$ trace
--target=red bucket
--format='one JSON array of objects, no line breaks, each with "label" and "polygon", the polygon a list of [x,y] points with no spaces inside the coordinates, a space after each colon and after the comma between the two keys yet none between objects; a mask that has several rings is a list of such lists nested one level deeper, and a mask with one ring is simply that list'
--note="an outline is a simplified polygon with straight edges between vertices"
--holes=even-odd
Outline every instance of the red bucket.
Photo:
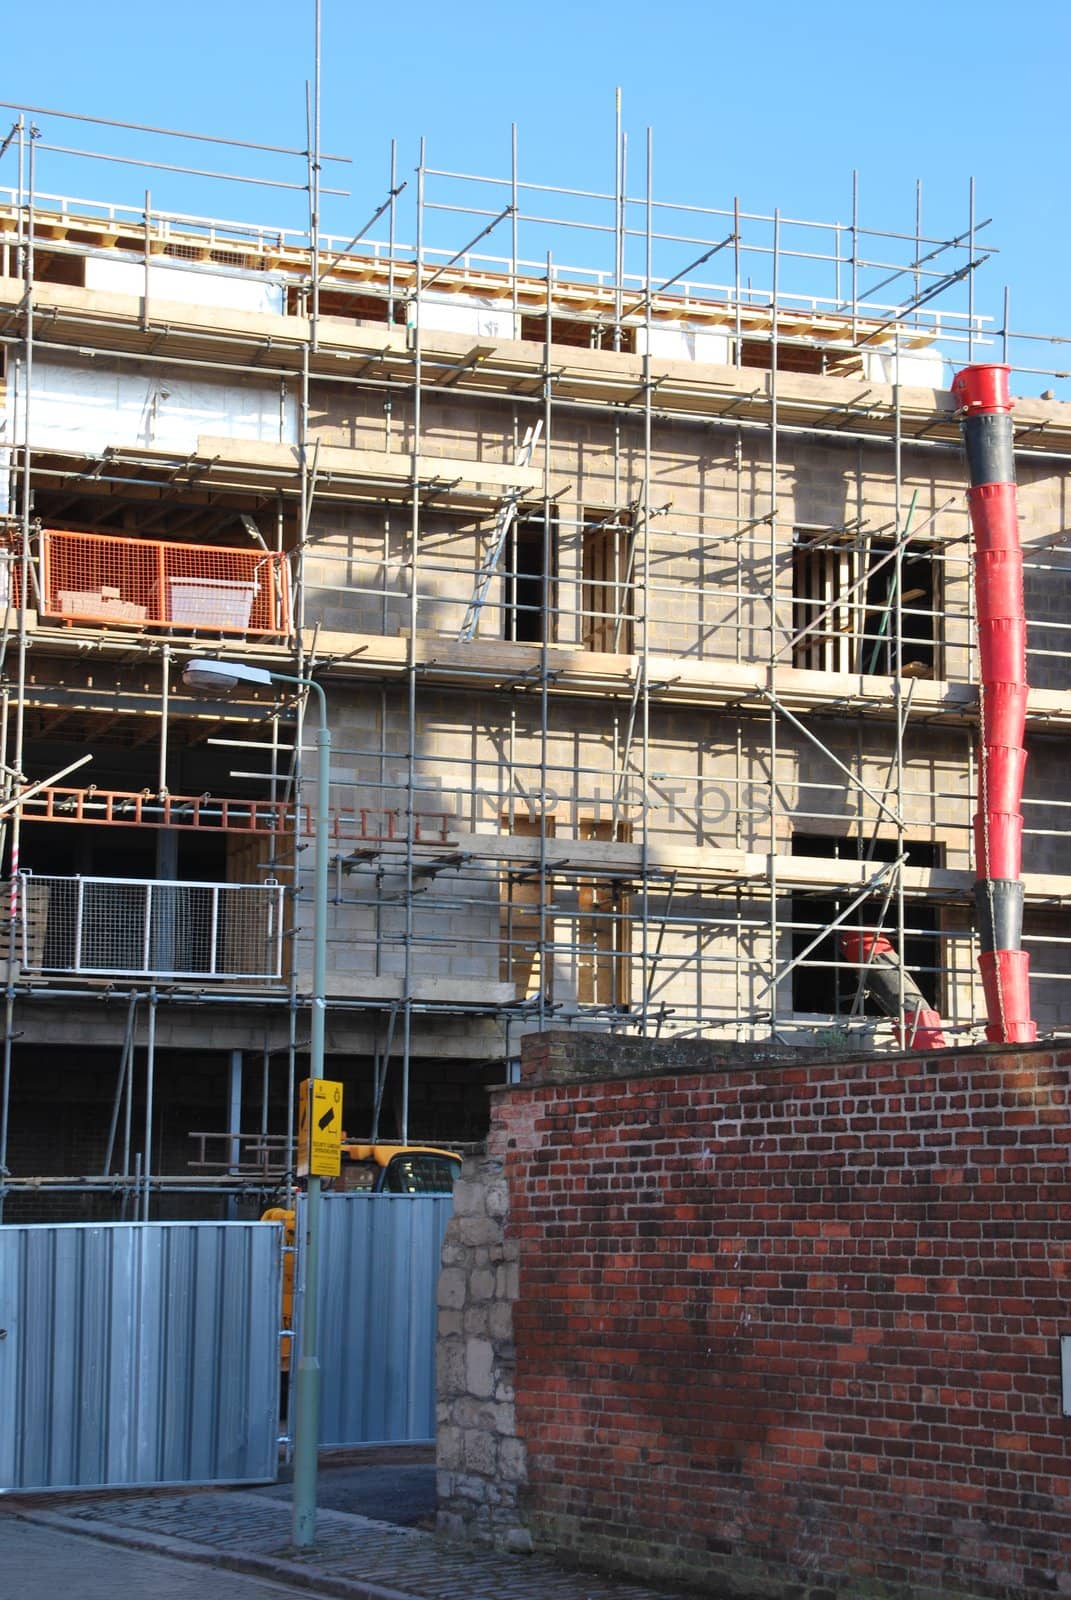
[{"label": "red bucket", "polygon": [[[989,811],[974,817],[974,830],[976,873],[979,880],[994,879],[1018,880],[1021,874],[1021,861],[1023,818],[1017,813]],[[988,833],[988,851],[985,845]]]},{"label": "red bucket", "polygon": [[893,948],[888,939],[883,934],[866,933],[851,931],[840,934],[840,948],[845,961],[857,964],[865,964],[869,959],[872,951],[879,956],[891,953]]},{"label": "red bucket", "polygon": [[1017,504],[1017,491],[1015,483],[987,483],[969,489],[967,495],[972,526],[977,550],[1020,550],[1021,542]]},{"label": "red bucket", "polygon": [[979,550],[976,556],[976,598],[979,623],[1001,620],[1019,620],[1025,616],[1023,593],[1022,558],[1019,550],[990,549]]},{"label": "red bucket", "polygon": [[1002,1024],[988,1025],[985,1030],[987,1041],[995,1043],[1026,1043],[1035,1042],[1037,1038],[1037,1028],[1035,1023],[1031,1021],[1013,1022],[1009,1021]]},{"label": "red bucket", "polygon": [[1024,618],[1007,618],[978,623],[981,676],[983,681],[1013,685],[1026,685],[1026,624]]},{"label": "red bucket", "polygon": [[[991,1027],[1033,1026],[1030,1017],[1029,971],[1030,959],[1028,952],[1017,950],[984,952],[979,955],[979,965],[983,982],[987,1011]],[[1004,1042],[999,1036],[996,1042]]]},{"label": "red bucket", "polygon": [[978,788],[978,801],[983,808],[994,812],[1015,814],[1020,808],[1027,754],[1024,748],[1004,745],[989,745],[980,748],[978,754],[980,772]]},{"label": "red bucket", "polygon": [[903,1027],[896,1023],[894,1030],[898,1041],[904,1049],[921,1050],[947,1048],[947,1042],[942,1031],[942,1019],[937,1011],[927,1008],[921,1008],[912,1015],[905,1007],[905,1022]]},{"label": "red bucket", "polygon": [[1012,408],[1009,390],[1010,365],[995,363],[971,365],[957,373],[952,382],[952,391],[959,409],[968,413],[989,412],[1009,412]]},{"label": "red bucket", "polygon": [[1024,683],[993,682],[984,684],[980,692],[981,743],[991,747],[1003,746],[1011,748],[1022,746],[1024,742],[1026,715],[1029,690]]}]

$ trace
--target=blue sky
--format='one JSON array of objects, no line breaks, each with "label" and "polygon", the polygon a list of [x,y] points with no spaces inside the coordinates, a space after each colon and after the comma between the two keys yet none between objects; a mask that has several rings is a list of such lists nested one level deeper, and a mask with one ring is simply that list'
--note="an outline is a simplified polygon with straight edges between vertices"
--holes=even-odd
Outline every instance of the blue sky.
[{"label": "blue sky", "polygon": [[[773,0],[760,7],[686,0],[662,7],[628,0],[548,0],[522,9],[475,0],[449,6],[418,0],[393,8],[348,0],[324,0],[323,144],[355,158],[353,167],[327,169],[352,195],[324,201],[325,224],[342,235],[356,231],[385,194],[389,138],[398,138],[400,173],[410,177],[422,134],[433,166],[507,174],[512,121],[518,124],[522,177],[604,191],[613,184],[614,86],[622,87],[633,193],[642,193],[645,132],[653,127],[656,196],[723,208],[738,194],[747,209],[848,222],[853,168],[858,168],[863,223],[913,228],[916,178],[923,180],[923,230],[944,237],[966,226],[969,175],[977,177],[977,218],[995,218],[986,235],[1002,252],[978,275],[978,308],[998,311],[1005,281],[1012,285],[1013,321],[1020,328],[1071,333],[1063,292],[1069,243],[1067,97],[1071,7],[1056,0],[1012,8],[985,0],[903,0],[894,9],[830,1],[812,6]],[[6,22],[0,98],[297,146],[304,144],[304,79],[311,74],[313,0],[184,0],[180,6],[146,6],[125,0],[55,0],[41,8],[10,8]],[[147,182],[157,203],[222,216],[298,220],[302,196],[82,162],[47,152],[40,156],[43,188],[138,202]],[[41,119],[46,140],[264,175],[284,172],[274,157],[202,145],[170,149],[159,141]],[[437,220],[460,245],[480,224],[453,216]],[[546,242],[530,228],[521,249],[537,257]],[[610,266],[610,243],[605,235],[574,248],[603,251]],[[0,183],[12,182],[11,152],[0,163]],[[781,286],[792,287],[793,266],[786,262]],[[301,183],[299,162],[284,175]],[[665,253],[670,271],[685,261]]]}]

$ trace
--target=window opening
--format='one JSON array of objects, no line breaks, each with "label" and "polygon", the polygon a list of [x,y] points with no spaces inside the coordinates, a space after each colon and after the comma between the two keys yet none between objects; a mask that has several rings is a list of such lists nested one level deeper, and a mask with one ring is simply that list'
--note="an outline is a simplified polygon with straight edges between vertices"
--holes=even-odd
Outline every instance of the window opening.
[{"label": "window opening", "polygon": [[[777,346],[777,371],[822,374],[827,370],[827,352],[820,347],[789,343],[779,340]],[[740,364],[745,367],[771,370],[773,365],[773,341],[769,339],[753,339],[743,338],[740,343]]]},{"label": "window opening", "polygon": [[635,612],[633,520],[630,511],[585,511],[582,544],[582,643],[587,650],[631,655],[634,649],[634,618]]},{"label": "window opening", "polygon": [[85,256],[56,252],[42,252],[39,245],[35,254],[34,267],[34,276],[36,281],[80,287],[84,287],[86,280],[86,260]]},{"label": "window opening", "polygon": [[[942,609],[939,603],[938,569],[930,551],[903,551],[900,563],[901,592],[899,606],[901,623],[900,672],[907,676],[938,677],[937,622]],[[897,565],[893,559],[867,577],[864,635],[862,643],[862,671],[892,676],[897,670]],[[893,550],[891,542],[875,541],[871,543],[871,565]]]},{"label": "window opening", "polygon": [[[535,998],[542,992],[549,1001],[552,993],[552,967],[544,972],[541,939],[544,917],[550,905],[552,886],[549,876],[541,882],[537,863],[526,865],[512,861],[502,876],[500,894],[500,981],[515,985],[517,999]],[[504,815],[501,819],[501,830],[516,837],[539,838],[542,833],[549,840],[555,835],[555,818]]]},{"label": "window opening", "polygon": [[[793,634],[801,634],[793,646],[793,666],[812,670],[894,675],[898,665],[902,676],[939,677],[939,619],[942,612],[938,566],[930,549],[904,550],[898,566],[902,592],[897,605],[898,567],[892,556],[895,547],[890,540],[869,540],[864,547],[829,535],[796,530],[793,547]],[[901,624],[899,652],[897,646],[897,621]]]},{"label": "window opening", "polygon": [[[575,348],[605,350],[634,354],[636,346],[636,329],[631,327],[621,327],[616,343],[614,328],[610,323],[575,318],[551,317],[551,344]],[[541,314],[523,314],[521,318],[521,340],[542,344],[546,342],[546,317]]]},{"label": "window opening", "polygon": [[557,525],[552,514],[549,541],[545,540],[543,512],[518,513],[509,531],[506,554],[504,635],[507,640],[520,643],[551,642],[555,636],[555,624],[557,553]]},{"label": "window opening", "polygon": [[[631,885],[617,878],[581,879],[577,930],[577,1003],[627,1011],[631,1005],[632,901]],[[581,819],[579,829],[581,839],[596,841],[630,843],[632,839],[631,823]]]},{"label": "window opening", "polygon": [[[859,971],[843,961],[838,942],[843,930],[872,925],[877,903],[873,898],[860,905],[852,915],[820,941],[802,963],[791,970],[793,1012],[845,1016],[852,1013],[858,987]],[[929,1004],[939,1012],[943,1010],[941,962],[940,914],[936,907],[910,901],[905,918],[910,929],[904,939],[904,962]],[[791,854],[829,859],[879,863],[895,860],[901,849],[895,840],[797,833],[792,836]],[[799,892],[792,897],[792,956],[800,956],[821,928],[835,920],[852,896],[849,892],[839,896],[820,891],[814,894]],[[903,848],[910,866],[932,867],[941,866],[942,846],[930,843],[905,841]],[[885,1015],[868,995],[862,1002],[861,1014],[875,1017]]]},{"label": "window opening", "polygon": [[793,635],[802,634],[793,647],[793,666],[813,670],[847,672],[855,670],[858,651],[856,620],[858,605],[853,609],[850,588],[856,573],[857,553],[841,544],[830,542],[826,535],[801,534],[798,530],[794,536],[793,555]]}]

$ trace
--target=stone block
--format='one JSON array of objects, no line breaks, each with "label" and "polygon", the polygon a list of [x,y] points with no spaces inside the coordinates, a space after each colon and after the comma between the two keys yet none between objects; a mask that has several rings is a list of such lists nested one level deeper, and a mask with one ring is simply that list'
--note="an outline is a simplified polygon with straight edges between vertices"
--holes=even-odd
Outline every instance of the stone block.
[{"label": "stone block", "polygon": [[510,1341],[513,1336],[513,1311],[511,1302],[501,1301],[493,1304],[490,1308],[488,1315],[488,1332],[495,1341]]},{"label": "stone block", "polygon": [[495,1472],[497,1460],[497,1440],[493,1432],[472,1430],[462,1434],[462,1445],[463,1465],[466,1472],[492,1476]]},{"label": "stone block", "polygon": [[458,1234],[462,1243],[472,1246],[479,1245],[489,1245],[496,1242],[500,1234],[500,1230],[496,1223],[485,1217],[470,1216],[460,1218],[458,1224]]},{"label": "stone block", "polygon": [[463,1340],[440,1340],[437,1346],[436,1361],[437,1387],[441,1395],[462,1395],[466,1393],[467,1375],[465,1354],[466,1348]]},{"label": "stone block", "polygon": [[468,1284],[468,1298],[470,1303],[490,1300],[495,1292],[495,1273],[488,1267],[483,1267],[470,1274]]},{"label": "stone block", "polygon": [[507,1261],[497,1269],[496,1278],[496,1298],[503,1301],[512,1302],[517,1299],[519,1291],[519,1264],[515,1261]]},{"label": "stone block", "polygon": [[451,1266],[443,1269],[439,1277],[437,1289],[437,1304],[440,1308],[460,1310],[465,1306],[467,1294],[467,1279],[464,1270],[460,1267]]},{"label": "stone block", "polygon": [[463,1176],[454,1184],[453,1195],[453,1217],[458,1218],[486,1214],[486,1200],[483,1185],[478,1181]]},{"label": "stone block", "polygon": [[527,1465],[525,1449],[521,1441],[515,1438],[504,1438],[499,1441],[498,1452],[498,1469],[503,1479],[510,1483],[527,1483]]},{"label": "stone block", "polygon": [[465,1377],[469,1393],[479,1398],[490,1398],[494,1392],[494,1347],[490,1340],[478,1337],[470,1337],[465,1343]]},{"label": "stone block", "polygon": [[485,1302],[481,1304],[468,1306],[463,1314],[463,1322],[464,1334],[486,1338],[490,1333],[490,1305]]}]

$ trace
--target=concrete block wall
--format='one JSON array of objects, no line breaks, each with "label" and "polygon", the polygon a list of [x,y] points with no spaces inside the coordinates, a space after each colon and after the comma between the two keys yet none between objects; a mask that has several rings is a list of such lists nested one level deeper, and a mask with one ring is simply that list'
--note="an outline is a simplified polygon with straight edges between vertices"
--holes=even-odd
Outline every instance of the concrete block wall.
[{"label": "concrete block wall", "polygon": [[409,606],[405,555],[409,540],[409,515],[401,504],[373,513],[361,509],[340,507],[314,513],[310,521],[310,543],[302,562],[306,626],[341,632],[361,632],[394,638],[408,626]]},{"label": "concrete block wall", "polygon": [[1037,688],[1066,689],[1071,683],[1067,664],[1071,615],[1071,555],[1065,543],[1071,524],[1071,506],[1066,476],[1051,468],[1033,467],[1020,461],[1017,471],[1019,482],[1018,502],[1024,547],[1024,592],[1028,629],[1028,681]]},{"label": "concrete block wall", "polygon": [[[779,442],[776,493],[772,501],[769,444],[759,436],[656,420],[652,438],[647,596],[637,595],[638,626],[646,625],[649,650],[708,659],[766,660],[770,650],[770,581],[778,596],[778,645],[792,633],[792,537],[795,527],[814,529],[856,524],[885,537],[910,514],[918,549],[937,547],[942,565],[943,644],[938,674],[954,682],[972,675],[970,544],[963,467],[956,451],[923,452],[904,445],[899,499],[896,495],[890,450],[874,446],[788,436]],[[575,645],[581,637],[581,520],[587,510],[635,507],[644,499],[642,434],[638,418],[611,422],[563,414],[550,445],[549,488],[560,518],[556,640]],[[400,564],[408,536],[408,509],[402,504],[388,511],[318,511],[319,547],[305,573],[314,616],[340,621],[346,609],[337,591],[348,584],[382,592],[392,602],[406,579]],[[483,517],[451,528],[445,513],[425,514],[420,546],[429,568],[422,575],[421,631],[455,633],[472,590],[473,569],[494,524],[494,507]],[[514,459],[525,419],[495,400],[427,397],[423,411],[422,453],[501,464]],[[314,395],[312,433],[326,443],[395,450],[403,459],[412,445],[410,403],[367,391],[324,389]],[[1028,614],[1033,618],[1031,677],[1039,687],[1067,687],[1059,625],[1068,598],[1069,558],[1062,551],[1032,558],[1027,573]],[[1020,465],[1020,509],[1026,546],[1060,534],[1067,526],[1066,488],[1055,469],[1025,460]],[[349,626],[394,632],[406,624],[394,606],[367,605],[367,597],[350,612]],[[485,637],[503,637],[500,585],[480,626]],[[777,534],[772,573],[767,516],[776,510]],[[733,539],[742,522],[757,522]]]},{"label": "concrete block wall", "polygon": [[[794,833],[893,840],[896,832],[871,799],[849,784],[826,756],[788,725],[779,728],[776,799],[771,832],[768,728],[759,721],[741,723],[694,707],[652,706],[648,739],[648,785],[645,798],[638,771],[616,781],[628,718],[627,703],[556,701],[547,742],[548,784],[540,789],[541,730],[536,700],[429,689],[418,699],[416,811],[424,839],[445,828],[450,849],[462,835],[509,832],[509,818],[547,818],[551,860],[592,821],[630,823],[636,844],[646,837],[654,877],[648,889],[646,946],[639,884],[632,885],[633,1007],[647,1001],[690,1020],[698,1012],[752,1019],[771,1004],[763,989],[771,966],[768,902],[739,903],[710,886],[702,894],[685,882],[670,894],[659,854],[680,847],[739,849],[789,856]],[[420,884],[412,918],[411,976],[500,981],[504,867],[485,858],[467,862]],[[405,837],[407,710],[404,693],[362,689],[334,695],[333,803],[367,811],[371,826]],[[359,993],[362,979],[401,976],[405,969],[404,863],[397,849],[355,866],[331,911],[328,958],[341,992]],[[975,809],[966,760],[970,732],[912,725],[904,754],[904,811],[910,841],[940,846],[945,867],[971,871],[970,823]],[[1059,740],[1041,740],[1028,770],[1027,797],[1044,803],[1028,807],[1027,871],[1062,871],[1064,813],[1058,802],[1063,782]],[[579,903],[576,877],[565,870],[550,877],[546,929],[555,1004],[571,1009],[577,998]],[[896,771],[895,735],[888,723],[869,722],[866,741],[846,723],[829,719],[812,725],[831,750],[879,797]],[[945,1012],[950,1024],[969,1025],[982,1016],[974,950],[961,909],[942,911]],[[1036,1006],[1040,1017],[1059,1022],[1071,951],[1051,931],[1034,954]],[[790,922],[807,912],[783,897],[778,910],[777,967],[791,958]],[[309,905],[298,906],[297,961],[307,966]],[[779,994],[779,1010],[791,1011],[791,978]],[[1054,919],[1027,923],[1042,938]]]},{"label": "concrete block wall", "polygon": [[[941,551],[942,644],[935,671],[957,682],[976,678],[969,524],[959,453],[904,447],[899,495],[888,448],[786,436],[777,453],[775,550],[770,551],[771,463],[768,439],[655,419],[647,489],[640,420],[564,414],[557,420],[550,446],[549,478],[558,518],[557,644],[574,646],[583,636],[581,519],[588,513],[650,501],[646,596],[639,596],[636,634],[653,652],[702,659],[765,661],[770,654],[770,576],[777,596],[775,639],[784,646],[792,630],[792,529],[861,525],[886,538],[910,516],[919,547]],[[777,774],[769,772],[768,726],[697,709],[652,705],[647,732],[647,792],[641,796],[636,742],[625,780],[619,773],[629,716],[628,701],[552,699],[545,750],[536,697],[446,693],[419,688],[416,768],[420,809],[447,811],[452,827],[495,833],[508,813],[552,816],[556,841],[575,838],[587,818],[625,820],[656,851],[682,845],[789,850],[792,832],[890,834],[879,811],[794,729],[779,726]],[[408,626],[409,508],[399,505],[318,511],[306,572],[307,617],[330,628],[400,635]],[[940,845],[946,867],[972,869],[972,738],[969,731],[910,722],[904,757],[903,812],[912,839]],[[497,979],[501,899],[496,868],[489,863],[446,878],[414,909],[412,972]],[[495,518],[428,506],[421,519],[419,632],[457,638]],[[751,967],[733,962],[746,931],[734,908],[724,929],[667,929],[660,942],[657,984],[666,1004],[696,1010],[697,944],[704,944],[703,994],[749,1011],[755,1003]],[[383,864],[364,874],[365,904],[336,906],[332,948],[339,973],[387,976],[405,966],[400,875]],[[498,401],[428,396],[421,445],[424,453],[500,462],[512,459],[525,417]],[[365,727],[366,744],[380,740],[382,753],[347,758],[336,775],[345,801],[405,812],[406,705],[390,691],[384,727]],[[1024,870],[1061,872],[1065,864],[1061,742],[1037,739],[1028,765]],[[1040,686],[1064,686],[1059,624],[1071,599],[1071,563],[1058,549],[1033,556],[1026,571],[1032,647],[1031,679]],[[411,447],[412,409],[376,393],[325,390],[315,415],[323,439],[405,451]],[[877,794],[888,793],[897,758],[889,723],[809,719],[828,747]],[[1059,534],[1067,521],[1062,480],[1046,463],[1021,465],[1020,510],[1027,547]],[[555,994],[565,1006],[575,998],[576,887],[564,876],[552,885]],[[979,1015],[974,953],[965,936],[947,939],[949,1017],[968,1022]],[[1059,978],[1069,961],[1042,917],[1035,921],[1038,1013],[1059,1020]],[[478,637],[503,637],[505,583],[495,578]],[[773,955],[758,930],[745,935],[759,972]],[[646,904],[653,921],[663,908],[656,885]],[[776,955],[787,961],[791,944],[782,933]],[[650,956],[633,928],[634,956]],[[958,913],[950,911],[942,925],[955,935]],[[544,754],[550,795],[539,793]],[[771,825],[770,783],[776,775],[776,801]],[[737,539],[740,518],[757,525]]]},{"label": "concrete block wall", "polygon": [[[1071,1053],[1037,1046],[873,1059],[749,1051],[714,1042],[621,1040],[551,1033],[525,1041],[521,1084],[496,1095],[486,1167],[467,1169],[462,1213],[448,1236],[440,1304],[440,1522],[448,1532],[566,1555],[592,1564],[726,1594],[907,1600],[1035,1600],[1067,1592],[1071,1558],[1071,1421],[1061,1409],[1060,1340],[1071,1320],[1071,1279],[1064,1270],[1062,1216],[1071,1204]],[[505,1262],[513,1250],[517,1287],[490,1274],[490,1252]]]}]

